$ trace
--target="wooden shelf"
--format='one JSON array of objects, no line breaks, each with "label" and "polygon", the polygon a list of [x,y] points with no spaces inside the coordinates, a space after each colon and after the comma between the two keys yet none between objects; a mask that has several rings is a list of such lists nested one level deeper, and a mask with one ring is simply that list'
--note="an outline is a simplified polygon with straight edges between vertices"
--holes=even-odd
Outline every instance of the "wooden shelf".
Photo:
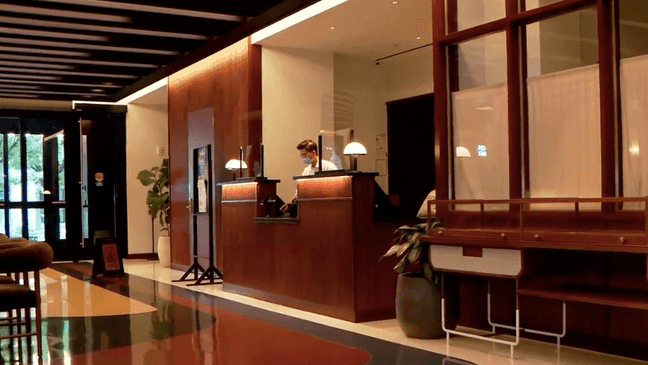
[{"label": "wooden shelf", "polygon": [[648,310],[648,292],[633,290],[616,289],[596,287],[585,287],[563,286],[552,288],[521,288],[517,291],[519,295],[569,301],[611,306],[637,309]]}]

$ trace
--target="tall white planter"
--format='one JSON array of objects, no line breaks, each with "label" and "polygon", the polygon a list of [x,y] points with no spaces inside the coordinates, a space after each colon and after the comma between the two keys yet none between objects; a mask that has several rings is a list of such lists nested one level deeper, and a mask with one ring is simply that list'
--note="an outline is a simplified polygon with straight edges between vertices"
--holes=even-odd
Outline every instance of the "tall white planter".
[{"label": "tall white planter", "polygon": [[162,267],[170,267],[170,237],[167,235],[161,235],[158,239],[158,256]]}]

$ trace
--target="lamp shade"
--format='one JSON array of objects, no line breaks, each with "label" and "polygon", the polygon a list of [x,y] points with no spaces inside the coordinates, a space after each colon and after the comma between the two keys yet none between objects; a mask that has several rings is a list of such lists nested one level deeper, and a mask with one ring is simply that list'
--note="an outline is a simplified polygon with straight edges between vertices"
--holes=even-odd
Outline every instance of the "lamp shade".
[{"label": "lamp shade", "polygon": [[352,142],[348,144],[347,144],[343,152],[346,155],[366,155],[367,153],[366,149],[361,143],[357,142]]},{"label": "lamp shade", "polygon": [[226,169],[231,171],[234,170],[238,170],[241,166],[243,169],[247,168],[247,163],[246,165],[245,161],[240,161],[237,159],[232,159],[227,162],[225,167]]}]

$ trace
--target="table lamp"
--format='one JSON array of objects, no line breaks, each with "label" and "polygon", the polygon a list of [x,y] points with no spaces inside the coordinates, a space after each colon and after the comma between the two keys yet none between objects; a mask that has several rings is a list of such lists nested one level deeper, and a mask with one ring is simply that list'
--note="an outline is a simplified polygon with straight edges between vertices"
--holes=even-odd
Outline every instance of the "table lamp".
[{"label": "table lamp", "polygon": [[236,180],[236,171],[240,170],[245,169],[247,168],[247,164],[244,161],[236,159],[230,159],[226,164],[225,168],[228,170],[233,171],[233,180]]},{"label": "table lamp", "polygon": [[366,149],[361,143],[357,142],[349,142],[344,149],[343,153],[350,156],[350,167],[351,171],[357,171],[357,155],[366,155],[367,153]]}]

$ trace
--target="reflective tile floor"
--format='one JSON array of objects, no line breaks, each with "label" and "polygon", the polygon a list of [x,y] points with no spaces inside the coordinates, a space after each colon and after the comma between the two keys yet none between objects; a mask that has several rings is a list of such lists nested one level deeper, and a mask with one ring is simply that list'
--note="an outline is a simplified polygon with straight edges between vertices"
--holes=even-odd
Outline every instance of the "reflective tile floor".
[{"label": "reflective tile floor", "polygon": [[[92,279],[90,264],[56,264],[52,267],[60,273],[43,272],[43,306],[67,309],[48,312],[42,326],[45,337],[43,364],[59,365],[76,364],[151,364],[232,364],[241,365],[266,364],[467,364],[456,359],[292,317],[204,293],[133,275]],[[2,344],[3,363],[11,363],[10,356],[16,359],[18,348],[11,355],[6,339]],[[85,315],[65,316],[65,313],[82,313],[84,308],[96,307],[105,307],[95,312],[87,311]],[[109,301],[107,297],[113,297],[114,305]],[[145,310],[151,307],[158,308],[154,311]]]},{"label": "reflective tile floor", "polygon": [[[509,359],[509,348],[466,338],[451,338],[451,346],[446,346],[445,340],[418,340],[405,338],[394,320],[356,324],[289,308],[221,291],[221,285],[186,287],[186,283],[173,283],[183,272],[162,268],[154,261],[126,260],[127,277],[92,279],[90,264],[55,264],[56,271],[44,270],[41,282],[44,318],[43,331],[45,338],[43,364],[67,365],[72,364],[177,364],[181,365],[206,364],[246,365],[251,364],[416,364],[551,365],[648,364],[644,362],[565,347],[557,354],[555,345],[525,340],[517,347],[514,359]],[[9,362],[8,340],[2,340],[0,364]]]}]

